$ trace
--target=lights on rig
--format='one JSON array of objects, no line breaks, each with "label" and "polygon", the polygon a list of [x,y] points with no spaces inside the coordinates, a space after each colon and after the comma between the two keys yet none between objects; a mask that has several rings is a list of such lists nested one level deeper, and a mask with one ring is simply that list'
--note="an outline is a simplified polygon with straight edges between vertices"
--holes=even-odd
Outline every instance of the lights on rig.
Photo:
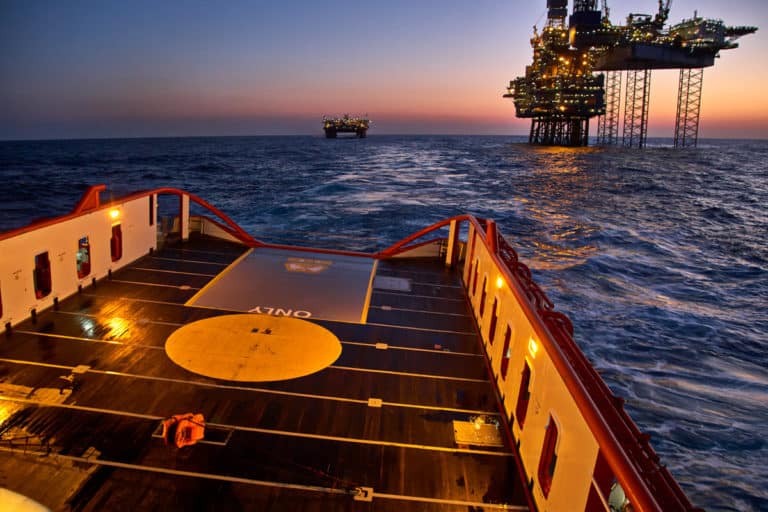
[{"label": "lights on rig", "polygon": [[500,276],[498,276],[496,280],[496,285],[497,289],[501,289],[503,287],[504,283],[504,281],[502,277]]},{"label": "lights on rig", "polygon": [[114,208],[109,211],[109,215],[111,219],[116,220],[120,217],[120,210],[116,208]]}]

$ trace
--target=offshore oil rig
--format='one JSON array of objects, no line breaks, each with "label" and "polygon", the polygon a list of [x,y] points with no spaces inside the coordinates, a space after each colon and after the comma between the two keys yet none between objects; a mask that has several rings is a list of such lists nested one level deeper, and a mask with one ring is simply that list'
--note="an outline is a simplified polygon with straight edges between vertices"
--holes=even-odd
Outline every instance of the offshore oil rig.
[{"label": "offshore oil rig", "polygon": [[[589,119],[599,116],[597,142],[603,145],[621,144],[627,147],[642,147],[646,146],[651,69],[680,69],[674,143],[675,147],[695,146],[697,142],[704,68],[712,66],[720,50],[737,48],[736,38],[756,32],[757,28],[749,26],[729,27],[719,20],[701,18],[695,12],[693,17],[672,26],[666,26],[672,0],[658,0],[658,11],[655,15],[643,14],[629,14],[625,25],[613,25],[609,19],[610,11],[606,0],[601,1],[602,8],[598,8],[598,0],[574,0],[573,13],[568,17],[568,0],[547,0],[547,23],[540,33],[535,25],[531,44],[533,48],[533,63],[526,67],[525,75],[512,80],[504,97],[514,99],[517,117],[531,119],[529,144],[568,146],[587,146],[589,139]],[[623,71],[625,73],[623,131],[619,139]]]},{"label": "offshore oil rig", "polygon": [[327,138],[336,138],[338,133],[350,133],[354,134],[359,138],[365,138],[367,135],[367,131],[370,125],[370,121],[367,116],[363,117],[351,116],[347,114],[340,117],[323,117],[323,126],[325,134]]}]

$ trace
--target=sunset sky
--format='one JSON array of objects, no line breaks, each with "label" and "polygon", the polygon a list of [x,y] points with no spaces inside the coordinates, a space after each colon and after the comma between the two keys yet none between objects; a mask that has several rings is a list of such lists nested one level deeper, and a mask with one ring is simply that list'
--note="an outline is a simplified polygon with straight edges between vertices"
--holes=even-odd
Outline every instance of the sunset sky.
[{"label": "sunset sky", "polygon": [[[523,74],[532,57],[529,41],[534,23],[543,26],[546,18],[546,0],[388,0],[383,2],[336,0],[122,1],[0,0],[0,139],[217,135],[320,134],[322,114],[368,113],[374,122],[372,133],[527,134],[529,120],[515,120],[513,102],[501,98],[510,79]],[[741,39],[739,50],[723,51],[715,66],[705,71],[700,137],[768,138],[768,2],[764,0],[673,0],[670,22],[694,15],[724,19],[728,25],[757,25],[759,32]],[[654,72],[650,103],[650,136],[671,136],[674,124],[678,71]],[[609,0],[612,22],[623,22],[629,12],[655,13],[656,0]]]}]

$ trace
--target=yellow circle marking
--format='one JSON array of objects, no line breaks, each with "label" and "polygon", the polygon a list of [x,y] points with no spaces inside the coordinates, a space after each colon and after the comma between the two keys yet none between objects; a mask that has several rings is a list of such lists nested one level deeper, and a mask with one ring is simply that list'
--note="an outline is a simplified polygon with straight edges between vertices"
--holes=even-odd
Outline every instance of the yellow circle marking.
[{"label": "yellow circle marking", "polygon": [[251,314],[219,316],[190,323],[174,331],[168,338],[165,345],[166,354],[174,363],[196,374],[218,379],[247,382],[277,381],[305,376],[323,369],[335,362],[341,353],[341,343],[335,335],[323,327],[301,319]]}]

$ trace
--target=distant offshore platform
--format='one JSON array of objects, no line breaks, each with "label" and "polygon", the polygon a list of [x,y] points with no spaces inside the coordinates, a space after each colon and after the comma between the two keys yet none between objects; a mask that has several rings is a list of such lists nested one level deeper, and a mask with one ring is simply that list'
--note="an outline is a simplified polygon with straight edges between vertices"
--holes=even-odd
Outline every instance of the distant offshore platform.
[{"label": "distant offshore platform", "polygon": [[346,114],[341,117],[323,117],[323,127],[327,138],[336,138],[338,133],[353,133],[359,138],[365,138],[367,135],[367,131],[370,125],[370,121],[367,116],[363,117],[351,116]]},{"label": "distant offshore platform", "polygon": [[[602,1],[602,9],[598,9],[598,0],[574,0],[573,12],[566,27],[569,0],[547,0],[548,15],[546,25],[541,34],[535,26],[531,44],[534,50],[533,63],[526,67],[525,75],[510,82],[505,98],[513,98],[518,118],[532,118],[529,143],[554,146],[588,146],[590,118],[599,116],[597,140],[600,145],[615,145],[619,143],[626,147],[642,147],[646,146],[651,69],[680,69],[674,147],[695,146],[697,142],[704,68],[712,66],[720,50],[738,48],[735,39],[756,32],[757,26],[726,27],[721,20],[700,18],[695,12],[693,17],[673,26],[665,26],[669,13],[671,0],[659,0],[657,14],[630,14],[624,26],[610,23],[607,0]],[[622,71],[626,71],[626,85],[624,89],[623,132],[619,139],[619,123],[622,104]]]}]

